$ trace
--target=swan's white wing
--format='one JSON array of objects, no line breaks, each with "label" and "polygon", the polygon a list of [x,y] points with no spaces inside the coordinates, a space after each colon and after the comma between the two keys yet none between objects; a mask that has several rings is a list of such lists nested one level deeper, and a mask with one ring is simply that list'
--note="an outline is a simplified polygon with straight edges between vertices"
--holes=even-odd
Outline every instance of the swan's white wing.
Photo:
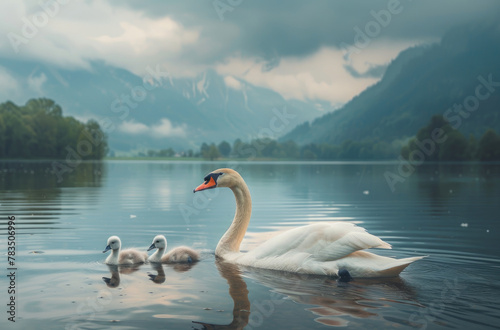
[{"label": "swan's white wing", "polygon": [[378,248],[391,249],[390,245],[379,238],[366,232],[352,232],[345,235],[341,238],[332,242],[323,242],[317,245],[321,246],[316,253],[313,253],[313,257],[319,261],[327,261],[336,260],[357,251],[372,248]]},{"label": "swan's white wing", "polygon": [[246,253],[248,258],[257,259],[282,256],[286,254],[290,255],[299,254],[303,255],[306,254],[318,261],[328,261],[340,259],[356,251],[371,248],[381,248],[390,249],[391,246],[377,237],[367,233],[364,228],[348,223],[338,222],[336,223],[319,223],[301,227],[290,230],[272,238],[250,252]]}]

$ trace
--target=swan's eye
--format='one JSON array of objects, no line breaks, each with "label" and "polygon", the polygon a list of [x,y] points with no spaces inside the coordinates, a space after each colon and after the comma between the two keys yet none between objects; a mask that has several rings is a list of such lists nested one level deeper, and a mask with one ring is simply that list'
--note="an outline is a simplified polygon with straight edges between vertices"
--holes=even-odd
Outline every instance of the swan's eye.
[{"label": "swan's eye", "polygon": [[154,243],[159,243],[161,241],[158,240]]},{"label": "swan's eye", "polygon": [[225,175],[223,174],[225,173],[221,172],[217,174],[220,176]]}]

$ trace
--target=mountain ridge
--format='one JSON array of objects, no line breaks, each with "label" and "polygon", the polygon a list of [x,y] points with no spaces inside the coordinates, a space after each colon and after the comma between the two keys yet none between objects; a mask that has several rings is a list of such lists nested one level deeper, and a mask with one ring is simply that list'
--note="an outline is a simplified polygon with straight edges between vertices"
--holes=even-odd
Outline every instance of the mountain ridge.
[{"label": "mountain ridge", "polygon": [[[470,25],[456,28],[448,32],[438,44],[414,47],[404,51],[389,65],[383,78],[355,97],[338,110],[324,115],[311,122],[303,123],[287,134],[280,138],[281,141],[292,140],[300,144],[317,143],[339,144],[349,140],[357,141],[378,140],[391,143],[400,140],[405,140],[414,135],[435,114],[443,114],[456,103],[463,103],[467,95],[473,95],[480,76],[484,78],[491,74],[495,81],[500,81],[500,65],[497,60],[500,56],[500,30],[497,25]],[[500,118],[497,110],[500,103],[500,91],[481,102],[481,111],[475,113],[465,120],[459,129],[465,134],[473,134],[477,138],[490,127],[500,132]]]},{"label": "mountain ridge", "polygon": [[221,76],[211,69],[190,78],[175,78],[157,66],[146,67],[146,75],[141,77],[123,69],[112,67],[100,62],[92,63],[90,70],[81,70],[59,69],[34,63],[18,62],[14,60],[0,60],[0,67],[8,68],[8,72],[16,81],[17,88],[22,94],[17,97],[27,100],[39,97],[49,98],[57,102],[63,109],[64,113],[84,121],[92,118],[98,120],[103,127],[108,127],[109,145],[111,150],[124,153],[149,149],[163,149],[171,147],[178,150],[196,149],[204,142],[219,142],[225,140],[231,142],[238,138],[256,138],[264,129],[269,128],[277,109],[282,112],[292,113],[294,117],[283,130],[274,132],[274,139],[290,130],[299,123],[313,118],[333,108],[324,102],[320,108],[314,100],[286,100],[278,93],[266,88],[255,86],[231,76]]}]

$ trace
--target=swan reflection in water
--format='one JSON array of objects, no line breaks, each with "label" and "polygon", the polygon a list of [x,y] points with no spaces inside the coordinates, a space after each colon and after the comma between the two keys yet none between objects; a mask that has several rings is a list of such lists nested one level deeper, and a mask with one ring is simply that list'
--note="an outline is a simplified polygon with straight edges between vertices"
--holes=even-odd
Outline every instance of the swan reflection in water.
[{"label": "swan reflection in water", "polygon": [[193,323],[202,325],[202,329],[229,329],[242,329],[249,323],[250,307],[250,302],[248,298],[248,291],[247,286],[241,275],[240,267],[234,264],[225,262],[221,260],[217,260],[216,263],[217,268],[221,276],[226,280],[229,285],[229,294],[234,302],[233,313],[233,318],[232,322],[226,325],[219,325],[193,321]]},{"label": "swan reflection in water", "polygon": [[[282,272],[278,271],[245,267],[217,260],[216,265],[220,274],[227,282],[229,286],[229,294],[234,302],[232,322],[226,325],[214,324],[193,321],[193,323],[200,324],[202,329],[242,329],[246,326],[258,327],[264,318],[269,317],[280,305],[288,300],[308,306],[305,310],[312,312],[315,321],[328,326],[346,326],[354,319],[379,319],[391,309],[396,312],[399,304],[406,304],[423,308],[416,300],[414,291],[402,278],[360,279],[348,283],[340,282],[332,277]],[[272,289],[266,302],[261,300],[255,301],[252,308],[248,296],[249,291],[241,274]],[[395,325],[408,323],[408,315],[404,315],[399,319],[393,315]],[[262,312],[255,305],[261,305],[266,304],[269,310],[267,314]]]}]

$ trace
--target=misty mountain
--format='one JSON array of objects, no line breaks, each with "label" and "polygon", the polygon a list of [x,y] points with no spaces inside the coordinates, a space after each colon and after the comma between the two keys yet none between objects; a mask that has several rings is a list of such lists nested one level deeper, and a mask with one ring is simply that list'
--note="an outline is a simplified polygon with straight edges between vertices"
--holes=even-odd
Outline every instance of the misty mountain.
[{"label": "misty mountain", "polygon": [[327,102],[286,100],[279,94],[269,89],[254,86],[244,81],[228,76],[223,77],[210,70],[191,78],[173,78],[163,68],[153,65],[145,67],[146,74],[142,77],[125,70],[109,66],[102,63],[95,63],[87,70],[56,69],[50,66],[12,60],[1,60],[0,67],[6,68],[21,94],[15,98],[25,100],[36,97],[46,97],[54,100],[63,107],[64,115],[70,115],[84,121],[92,118],[96,119],[107,133],[110,150],[121,152],[136,150],[172,148],[179,150],[197,149],[202,142],[218,142],[225,140],[231,143],[237,138],[247,139],[259,137],[268,137],[277,138],[300,123],[314,118],[333,109]]},{"label": "misty mountain", "polygon": [[450,30],[438,44],[410,48],[402,52],[388,67],[381,81],[368,88],[338,110],[324,115],[311,122],[303,123],[280,139],[284,141],[293,140],[300,144],[315,143],[339,144],[347,140],[360,141],[372,141],[376,140],[388,142],[403,140],[415,135],[420,128],[426,125],[432,116],[436,114],[444,115],[451,125],[466,135],[473,134],[477,139],[490,127],[500,132],[500,27],[496,25],[465,26]]}]

